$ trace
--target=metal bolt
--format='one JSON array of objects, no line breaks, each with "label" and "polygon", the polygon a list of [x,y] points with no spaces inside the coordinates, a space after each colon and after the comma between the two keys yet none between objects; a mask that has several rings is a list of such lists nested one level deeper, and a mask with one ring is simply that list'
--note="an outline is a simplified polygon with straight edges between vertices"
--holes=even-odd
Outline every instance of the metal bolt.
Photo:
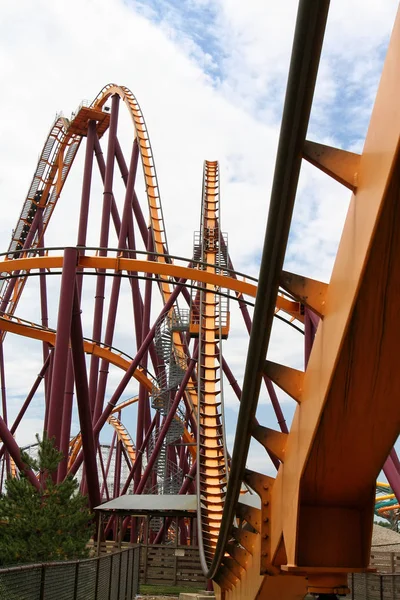
[{"label": "metal bolt", "polygon": [[269,522],[269,518],[265,518],[264,521],[264,523],[268,523]]}]

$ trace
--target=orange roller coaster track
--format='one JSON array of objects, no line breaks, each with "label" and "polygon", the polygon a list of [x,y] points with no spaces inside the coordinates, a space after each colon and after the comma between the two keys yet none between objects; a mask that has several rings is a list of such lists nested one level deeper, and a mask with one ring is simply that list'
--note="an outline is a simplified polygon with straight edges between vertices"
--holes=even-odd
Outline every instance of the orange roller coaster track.
[{"label": "orange roller coaster track", "polygon": [[[0,261],[1,482],[23,470],[34,487],[41,485],[35,473],[26,468],[14,438],[35,397],[43,408],[43,428],[68,459],[59,464],[57,480],[78,472],[91,508],[126,493],[196,494],[199,550],[204,574],[211,579],[218,599],[294,600],[307,594],[346,594],[348,573],[366,571],[369,561],[376,479],[383,467],[395,496],[400,500],[400,464],[393,446],[400,430],[400,409],[394,400],[400,387],[398,317],[400,278],[399,150],[400,116],[400,16],[396,22],[362,155],[358,155],[305,140],[329,5],[327,0],[301,0],[299,9],[259,280],[235,272],[225,236],[221,231],[221,187],[218,161],[204,161],[200,230],[195,236],[193,256],[188,261],[170,254],[154,158],[144,117],[136,98],[126,87],[108,84],[89,106],[82,104],[71,119],[57,117],[46,140],[10,244]],[[282,270],[302,159],[352,190],[351,202],[329,284]],[[76,238],[61,248],[47,248],[45,244],[56,205],[63,202],[64,184],[74,171],[73,162],[82,144],[85,152]],[[39,372],[11,424],[6,406],[14,391],[5,369],[7,355],[20,337],[31,339],[28,347],[41,349]],[[301,371],[267,360],[273,317],[284,319],[304,336],[305,370]],[[224,355],[224,344],[232,343],[230,301],[236,300],[250,336],[242,388]],[[233,453],[227,451],[223,402],[228,390],[241,401]],[[99,200],[91,178],[96,160],[101,179],[101,220],[97,247],[89,247],[90,207]],[[251,438],[264,447],[266,466],[271,460],[277,471],[275,478],[247,468]],[[260,389],[264,384],[280,429],[264,426],[256,416]],[[119,112],[124,106],[132,120],[129,159],[118,137]],[[274,386],[281,388],[297,403],[293,419],[288,429]],[[119,534],[140,543],[144,528],[125,520]],[[179,519],[173,529],[183,545],[190,539],[187,519]],[[112,436],[106,465],[100,447],[100,438]],[[16,316],[29,289],[29,314],[26,319]],[[112,490],[107,488],[111,460],[115,465]],[[164,527],[152,533],[155,544],[165,535]],[[143,199],[137,191],[140,176],[146,185]],[[121,187],[113,184],[117,168],[122,176]],[[117,535],[112,518],[105,532]],[[247,304],[255,303],[252,320]],[[51,290],[53,303],[46,302]]]}]

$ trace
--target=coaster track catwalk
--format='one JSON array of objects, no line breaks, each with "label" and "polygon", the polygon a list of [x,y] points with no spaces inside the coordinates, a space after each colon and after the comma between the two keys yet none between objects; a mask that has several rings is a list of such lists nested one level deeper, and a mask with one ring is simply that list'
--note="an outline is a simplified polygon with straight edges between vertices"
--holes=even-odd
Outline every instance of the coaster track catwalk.
[{"label": "coaster track catwalk", "polygon": [[[301,599],[307,591],[316,594],[346,593],[348,573],[368,568],[376,479],[382,467],[390,484],[390,495],[377,498],[381,502],[400,500],[400,464],[393,446],[400,429],[400,410],[395,399],[400,385],[398,318],[400,258],[399,171],[400,17],[396,22],[363,153],[359,155],[305,140],[329,3],[325,0],[300,2],[259,281],[235,271],[221,227],[221,194],[218,162],[204,161],[199,232],[195,234],[192,258],[186,259],[170,254],[153,153],[144,118],[135,96],[125,87],[107,84],[90,105],[82,104],[69,120],[58,116],[48,135],[11,241],[0,262],[1,481],[24,470],[34,487],[39,485],[37,476],[24,465],[14,437],[34,402],[43,402],[43,426],[64,455],[56,476],[60,482],[67,474],[78,474],[91,507],[124,493],[197,494],[198,541],[203,569],[220,599]],[[329,285],[282,270],[302,158],[350,189],[353,196]],[[8,404],[14,389],[6,367],[10,340],[29,338],[41,351],[39,372],[23,400],[13,423],[9,422]],[[69,212],[71,220],[77,215],[77,237],[58,248],[46,247],[56,206],[70,193],[65,185],[84,137],[85,150],[80,208]],[[300,371],[266,360],[273,318],[281,319],[304,337],[305,371]],[[230,343],[230,303],[236,301],[250,337],[242,390],[224,355],[223,345]],[[240,402],[237,432],[231,457],[227,452],[224,418],[224,378]],[[251,437],[260,443],[278,471],[275,478],[247,469],[246,464]],[[153,543],[175,534],[184,545],[192,535],[183,518],[174,523],[152,522],[150,538]],[[280,430],[264,426],[256,413],[261,385],[266,387]],[[298,403],[291,425],[288,429],[273,385],[279,386]],[[119,113],[125,106],[132,123],[128,161],[118,135]],[[125,519],[121,532],[133,542],[142,540],[143,530],[136,519]],[[110,519],[104,532],[116,536],[116,522]],[[107,434],[111,439],[106,456],[101,439]],[[141,177],[145,189],[144,198],[137,195]],[[100,192],[94,176],[95,160],[99,171]],[[99,233],[95,246],[88,243],[93,231]],[[101,213],[99,226],[92,222],[94,212]],[[255,303],[253,321],[247,308]],[[118,168],[123,183],[115,181]]]}]

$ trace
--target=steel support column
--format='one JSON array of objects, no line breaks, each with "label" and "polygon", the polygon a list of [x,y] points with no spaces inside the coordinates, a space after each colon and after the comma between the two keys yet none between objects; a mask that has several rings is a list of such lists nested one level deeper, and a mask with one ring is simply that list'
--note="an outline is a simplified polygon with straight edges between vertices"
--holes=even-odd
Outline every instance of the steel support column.
[{"label": "steel support column", "polygon": [[[50,363],[50,355],[46,360],[33,385],[17,416],[10,430],[10,434],[14,435],[27,409],[39,386],[45,375]],[[0,459],[3,455],[5,450],[4,444],[0,449]]]},{"label": "steel support column", "polygon": [[3,441],[5,447],[14,461],[16,465],[20,471],[25,473],[31,484],[38,490],[40,489],[40,485],[38,480],[32,470],[27,467],[24,463],[21,458],[20,449],[15,441],[13,436],[8,429],[2,417],[0,415],[0,437]]},{"label": "steel support column", "polygon": [[90,406],[85,356],[83,344],[83,335],[77,286],[75,286],[75,290],[73,302],[73,308],[71,324],[71,346],[76,386],[77,401],[81,432],[83,457],[86,470],[87,487],[89,499],[89,504],[91,509],[100,504],[100,493],[97,467],[95,442],[92,425]]},{"label": "steel support column", "polygon": [[[113,184],[115,144],[118,121],[119,100],[119,96],[113,95],[112,102],[107,153],[107,160],[104,179],[103,206],[102,211],[100,239],[100,247],[99,256],[106,256],[107,252],[105,249],[108,245],[110,216],[111,214],[111,206],[114,199],[112,188]],[[100,341],[101,335],[103,315],[105,284],[105,277],[103,269],[99,269],[97,277],[95,297],[95,302],[92,339]],[[91,408],[94,414],[97,394],[99,358],[92,355],[90,366],[90,382],[89,387]]]},{"label": "steel support column", "polygon": [[58,316],[55,348],[49,411],[48,427],[47,429],[49,438],[55,437],[55,447],[60,448],[63,403],[66,379],[66,366],[68,359],[69,340],[70,336],[72,314],[73,298],[75,284],[76,268],[78,253],[76,248],[66,248],[64,252],[64,259],[60,290],[60,298]]}]

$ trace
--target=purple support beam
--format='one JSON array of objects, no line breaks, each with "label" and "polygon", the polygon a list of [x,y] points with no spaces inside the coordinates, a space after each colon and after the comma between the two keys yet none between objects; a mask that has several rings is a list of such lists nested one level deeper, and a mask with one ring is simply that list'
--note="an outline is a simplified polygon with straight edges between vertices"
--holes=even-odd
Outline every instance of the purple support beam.
[{"label": "purple support beam", "polygon": [[[147,227],[145,219],[141,210],[139,202],[136,193],[134,192],[132,201],[132,205],[134,212],[142,237],[143,243],[146,244],[147,240]],[[115,150],[116,150],[116,157],[122,178],[126,185],[128,178],[128,171],[126,163],[120,145],[117,139]]]},{"label": "purple support beam", "polygon": [[[111,211],[111,207],[113,195],[112,189],[113,185],[114,167],[114,161],[116,138],[118,122],[119,102],[119,96],[116,94],[112,96],[112,101],[110,123],[108,139],[107,158],[104,185],[104,192],[103,213],[101,230],[101,247],[105,248],[107,245],[109,226],[109,220]],[[103,239],[106,243],[102,243]]]},{"label": "purple support beam", "polygon": [[89,210],[90,194],[92,175],[93,162],[94,142],[96,134],[96,123],[94,120],[90,120],[88,126],[84,168],[82,188],[80,211],[79,224],[77,243],[78,246],[86,246],[86,241],[88,220]]},{"label": "purple support beam", "polygon": [[398,501],[400,502],[400,477],[394,462],[390,454],[387,459],[383,468],[384,473]]},{"label": "purple support beam", "polygon": [[114,475],[114,489],[113,498],[119,497],[120,493],[121,474],[122,460],[122,444],[120,440],[118,440],[115,449]]},{"label": "purple support beam", "polygon": [[[277,420],[281,430],[284,433],[288,433],[288,428],[274,388],[272,383],[264,374],[263,378],[266,385]],[[242,300],[242,294],[236,293],[239,302],[239,306],[249,335],[250,335],[252,326],[251,318],[250,317],[247,306]],[[228,269],[234,270],[230,256],[228,254]],[[222,245],[226,248],[223,238],[221,238]],[[232,273],[232,277],[236,278],[236,274]]]},{"label": "purple support beam", "polygon": [[[133,299],[135,328],[137,348],[141,346],[142,341],[140,324],[142,320],[143,303],[140,294],[139,282],[133,277],[131,281]],[[133,191],[132,207],[136,218],[143,242],[147,248],[148,233],[148,229],[135,191]],[[117,161],[123,181],[127,186],[129,173],[118,139],[116,141],[116,157]],[[130,218],[128,232],[128,247],[132,249],[136,248],[135,243],[133,227],[133,222],[131,217],[131,213],[129,213]],[[157,363],[157,358],[154,346],[152,343],[149,350],[154,369],[156,369]],[[135,258],[135,253],[133,252],[129,253],[130,258]],[[137,139],[134,141],[137,143]]]},{"label": "purple support beam", "polygon": [[64,397],[62,417],[61,435],[60,446],[60,450],[63,454],[63,458],[60,463],[58,469],[58,482],[62,482],[67,473],[68,466],[69,446],[70,439],[74,389],[74,375],[71,351],[68,352],[67,369]]},{"label": "purple support beam", "polygon": [[[185,479],[179,492],[179,495],[185,495],[187,492],[191,483],[192,483],[195,477],[196,473],[197,466],[197,462],[194,462],[190,470]],[[172,519],[168,518],[161,529],[159,531],[154,541],[154,545],[155,544],[161,543],[164,532],[166,526],[167,530]]]},{"label": "purple support beam", "polygon": [[321,318],[312,311],[306,308],[306,309],[308,312],[308,316],[312,322],[314,326],[315,330],[317,329],[320,319]]},{"label": "purple support beam", "polygon": [[227,379],[239,401],[240,401],[242,392],[240,387],[229,366],[224,357],[222,355],[222,367]]},{"label": "purple support beam", "polygon": [[390,451],[390,456],[393,462],[395,467],[399,473],[400,475],[400,462],[395,449],[396,448],[392,448],[391,453]]},{"label": "purple support beam", "polygon": [[[305,307],[304,314],[304,322],[305,344],[305,369],[306,369],[311,352],[317,328],[319,319],[316,315],[312,316],[313,315],[312,311]],[[317,323],[315,323],[315,319],[317,319]]]},{"label": "purple support beam", "polygon": [[[137,164],[139,153],[139,148],[137,139],[134,141],[129,172],[118,139],[116,139],[116,158],[118,163],[122,178],[126,186],[126,192],[124,210],[124,215],[127,226],[126,234],[128,238],[128,248],[132,249],[136,249],[132,214],[132,210],[133,200],[136,196],[131,181],[132,176],[136,177]],[[143,305],[140,293],[139,282],[134,276],[131,281],[133,304],[134,310],[133,314],[134,318],[137,348],[139,348],[143,339],[141,329]],[[147,229],[142,212],[139,207],[138,213],[139,217],[139,226],[142,232],[146,232],[144,236],[142,235],[144,243],[146,244],[147,235]],[[125,241],[122,243],[119,238],[119,248],[125,248]],[[136,258],[136,252],[129,253],[130,258]],[[137,275],[133,272],[132,275]]]},{"label": "purple support beam", "polygon": [[[105,179],[105,175],[106,167],[104,159],[103,154],[97,134],[96,134],[94,142],[94,148],[97,162],[101,177],[104,185]],[[113,221],[115,230],[118,236],[120,231],[121,223],[114,197],[112,195],[111,204],[111,214]]]},{"label": "purple support beam", "polygon": [[149,476],[152,470],[161,448],[170,425],[175,416],[178,405],[185,391],[186,386],[190,378],[196,364],[196,359],[191,359],[182,381],[176,394],[173,402],[165,419],[162,427],[160,431],[153,451],[149,459],[141,479],[140,483],[137,488],[136,493],[140,495],[143,491]]},{"label": "purple support beam", "polygon": [[[147,449],[148,444],[151,438],[152,433],[156,425],[157,421],[157,417],[159,413],[157,413],[154,417],[151,424],[146,433],[146,435],[140,448],[136,451],[137,455],[142,456],[143,452]],[[121,492],[121,495],[128,493],[129,486],[133,478],[139,464],[137,457],[126,480],[123,488]]]},{"label": "purple support beam", "polygon": [[[152,277],[151,273],[147,273],[147,278],[145,286],[145,300],[143,306],[143,319],[142,338],[144,340],[150,328],[151,305],[153,285],[152,284]],[[151,420],[151,412],[148,391],[144,402],[144,427],[145,431],[149,427]],[[152,360],[154,369],[156,369],[158,364],[158,357],[155,350],[154,343],[151,343],[149,350],[149,354]],[[149,226],[147,249],[150,253],[153,252],[154,248],[152,232],[151,228]],[[148,363],[148,354],[144,358],[143,366],[147,369]],[[148,258],[149,261],[154,260],[154,256],[149,253]]]},{"label": "purple support beam", "polygon": [[[281,408],[273,385],[269,378],[265,375],[263,375],[264,382],[267,388],[276,417],[281,430],[284,433],[288,433],[289,431]],[[252,326],[251,321],[250,314],[249,316],[247,305],[239,300],[239,303],[245,323],[247,329],[250,336]],[[239,299],[240,295],[237,294]],[[230,258],[229,260],[230,264],[231,264]]]},{"label": "purple support beam", "polygon": [[[226,360],[222,356],[222,367],[225,374],[227,378],[239,401],[241,400],[241,389],[236,380]],[[276,469],[279,469],[280,462],[268,449],[267,451],[269,456]],[[257,419],[254,420],[257,422]]]},{"label": "purple support beam", "polygon": [[[4,363],[4,354],[3,343],[4,342],[0,341],[0,372],[1,390],[2,412],[4,423],[8,427],[7,409],[6,392],[6,385]],[[10,474],[10,462],[9,455],[10,454],[6,453],[5,457],[6,467],[6,471],[8,477]]]},{"label": "purple support beam", "polygon": [[[82,247],[86,246],[87,233],[89,210],[91,186],[93,166],[94,142],[96,137],[96,121],[90,119],[88,126],[85,154],[85,159],[83,177],[81,198],[79,222],[77,241],[77,245]],[[83,276],[78,274],[76,278],[77,285],[79,302],[80,302],[82,290]],[[67,378],[69,383],[73,382],[73,372]],[[64,434],[67,435],[67,425],[65,422]],[[65,417],[63,422],[63,426],[67,416],[68,408],[65,412]],[[86,250],[82,249],[79,252],[84,255]],[[96,365],[98,368],[98,360],[96,356]],[[94,382],[97,383],[97,377]],[[70,433],[70,425],[69,430],[68,437]],[[65,474],[63,469],[63,475]],[[71,369],[72,371],[72,362]],[[71,408],[72,411],[72,403]]]},{"label": "purple support beam", "polygon": [[[140,448],[143,442],[144,418],[144,404],[147,400],[148,396],[146,388],[142,385],[140,385],[139,392],[138,408],[137,417],[136,446]],[[142,459],[142,455],[138,454],[135,462],[138,463],[135,471],[134,482],[134,490],[136,490],[139,484],[141,476]]]},{"label": "purple support beam", "polygon": [[48,386],[45,390],[45,409],[44,424],[43,429],[46,433],[48,429],[49,411],[51,391],[52,380],[54,361],[54,348],[52,348],[49,355],[50,359],[48,368],[46,373],[47,377]]},{"label": "purple support beam", "polygon": [[76,285],[73,302],[73,309],[71,325],[71,346],[76,386],[77,401],[81,432],[82,444],[90,508],[92,509],[100,504],[100,492],[97,468],[95,439],[93,433],[89,400],[89,394],[87,378],[85,355],[83,343],[83,335],[80,311],[80,304]]},{"label": "purple support beam", "polygon": [[[115,326],[118,302],[121,280],[118,276],[113,278],[109,308],[109,312],[106,327],[104,342],[107,346],[111,346],[112,344]],[[92,421],[95,423],[101,415],[103,407],[109,370],[109,361],[102,359],[98,375],[98,379],[95,402]]]},{"label": "purple support beam", "polygon": [[76,267],[78,255],[76,248],[66,248],[64,252],[63,270],[61,280],[59,306],[53,368],[48,424],[48,434],[49,438],[55,437],[55,446],[60,449],[63,402],[66,379],[66,366],[68,358],[69,348],[69,341],[71,326],[73,299],[75,284]]},{"label": "purple support beam", "polygon": [[[2,395],[2,402],[3,418],[7,427],[8,427],[7,407],[6,396],[6,387],[4,366],[3,345],[3,341],[0,340],[1,359],[0,363],[1,367]],[[10,457],[9,453],[5,453],[5,463],[6,475],[8,478],[11,474],[11,468]],[[2,489],[1,485],[0,489]]]},{"label": "purple support beam", "polygon": [[[104,181],[103,201],[100,236],[100,247],[99,256],[107,256],[107,251],[105,249],[108,245],[110,216],[111,214],[111,205],[114,200],[112,188],[113,184],[115,144],[118,122],[119,96],[115,94],[112,98],[112,102],[107,153],[107,161],[105,170]],[[101,336],[103,315],[105,286],[105,269],[99,269],[97,277],[95,297],[92,340],[101,341]],[[92,413],[94,414],[97,394],[99,359],[96,355],[92,355],[90,365],[89,390]]]},{"label": "purple support beam", "polygon": [[[131,210],[131,200],[136,178],[138,155],[138,149],[137,144],[133,144],[130,169],[127,185],[123,213],[118,242],[118,248],[125,248],[128,228],[129,213]],[[111,297],[104,341],[107,346],[111,346],[113,339],[121,280],[119,277],[114,277],[112,284]],[[102,413],[107,382],[109,364],[107,360],[102,360],[98,382],[93,420],[94,424]]]},{"label": "purple support beam", "polygon": [[[39,279],[40,287],[41,325],[47,328],[49,323],[48,316],[47,289],[46,269],[40,269],[40,275]],[[43,219],[43,212],[39,211],[40,215],[40,219],[38,223],[38,235],[42,246],[44,246]],[[42,342],[43,365],[45,363],[49,355],[49,347],[47,342]],[[46,369],[45,382],[45,398],[49,393],[49,377]],[[44,256],[45,252],[42,248],[39,252],[39,256]]]},{"label": "purple support beam", "polygon": [[[132,293],[133,319],[134,319],[136,343],[136,347],[139,348],[142,342],[142,334],[141,327],[143,312],[143,304],[138,279],[135,277],[137,273],[133,272],[128,273],[133,276],[130,280]],[[132,215],[130,211],[129,215],[130,217],[128,225],[128,240],[127,244],[129,249],[135,249],[136,247]],[[129,258],[136,258],[136,252],[129,252]]]},{"label": "purple support beam", "polygon": [[[136,340],[137,347],[140,347],[142,340],[141,333],[142,335],[141,326],[143,315],[143,301],[141,297],[139,283],[136,277],[137,273],[135,272],[128,272],[132,277],[130,280],[132,291],[133,307],[135,307],[133,315],[134,319]],[[130,217],[128,229],[128,246],[129,250],[126,254],[131,258],[136,258],[135,248],[136,248],[133,222],[132,215],[132,211],[129,214]],[[154,369],[156,369],[157,361],[157,357],[154,345],[152,342],[149,351]]]},{"label": "purple support beam", "polygon": [[1,475],[0,482],[0,493],[3,493],[3,485],[4,477],[5,465],[5,461],[2,461]]},{"label": "purple support beam", "polygon": [[[10,434],[14,435],[27,409],[39,386],[49,366],[50,362],[50,355],[44,364],[33,385],[15,420],[10,430]],[[0,450],[0,460],[3,455],[5,450],[5,446],[3,445]]]},{"label": "purple support beam", "polygon": [[[142,383],[139,388],[139,395],[137,419],[136,443],[138,447],[141,447],[143,436],[145,422],[146,402],[148,406],[148,391]],[[145,339],[150,327],[151,296],[152,288],[152,280],[150,274],[146,275],[150,278],[146,280],[145,289],[145,297],[143,310],[142,339]],[[139,464],[135,474],[134,483],[134,490],[136,490],[139,484],[141,476],[141,469],[142,457],[140,454],[137,458]],[[148,242],[147,247],[150,251],[152,247],[152,240],[151,231],[149,227],[148,236]],[[147,359],[148,355],[146,354],[143,358],[142,365],[144,369],[147,369],[148,363]]]},{"label": "purple support beam", "polygon": [[187,533],[187,529],[184,517],[179,519],[177,519],[177,523],[179,523],[180,540],[180,544],[186,546],[187,544],[187,537],[188,537]]},{"label": "purple support beam", "polygon": [[109,402],[107,407],[103,412],[95,427],[95,433],[98,434],[124,391],[137,367],[138,367],[145,353],[148,349],[154,337],[157,322],[169,311],[179,294],[186,279],[181,279],[161,311],[159,317],[156,322],[152,327],[149,332],[138,351],[134,359],[127,370]]},{"label": "purple support beam", "polygon": [[38,480],[32,470],[27,467],[23,462],[21,458],[20,450],[13,436],[7,427],[2,417],[0,415],[0,437],[3,441],[6,449],[14,461],[19,470],[24,473],[32,485],[38,490],[40,489],[40,485]]},{"label": "purple support beam", "polygon": [[101,447],[99,444],[97,449],[103,480],[103,482],[100,495],[102,501],[103,493],[104,490],[106,494],[106,500],[109,501],[110,499],[108,487],[107,482],[107,477],[105,469],[104,464]]},{"label": "purple support beam", "polygon": [[[128,176],[126,183],[126,189],[124,205],[121,226],[118,242],[118,248],[125,248],[129,228],[130,218],[132,214],[132,200],[136,179],[138,161],[139,151],[137,140],[135,139],[132,149],[131,158]],[[118,139],[116,139],[116,143],[119,147]]]},{"label": "purple support beam", "polygon": [[279,424],[280,428],[283,433],[288,433],[289,431],[281,408],[274,387],[272,383],[268,377],[264,375],[263,378],[269,394],[271,401],[273,407],[276,415],[278,424]]},{"label": "purple support beam", "polygon": [[400,502],[400,465],[398,457],[396,452],[393,447],[384,465],[383,470],[386,477],[398,501]]},{"label": "purple support beam", "polygon": [[[102,499],[105,487],[106,485],[108,490],[107,482],[107,479],[109,471],[111,464],[112,456],[117,439],[117,434],[115,430],[113,436],[110,446],[105,473],[104,478],[105,476],[104,482],[101,489],[101,497]],[[98,447],[100,448],[100,444]]]},{"label": "purple support beam", "polygon": [[[154,337],[157,321],[167,313],[173,305],[181,291],[186,279],[181,279],[170,296],[160,313],[159,318],[150,330],[133,360],[128,368],[101,416],[96,423],[94,429],[94,434],[97,437],[119,399],[132,377],[134,372],[138,367],[145,353],[148,349]],[[82,453],[80,453],[70,471],[74,475],[82,462]]]},{"label": "purple support beam", "polygon": [[130,469],[132,465],[132,463],[129,457],[126,449],[123,444],[121,444],[122,456],[128,469]]}]

